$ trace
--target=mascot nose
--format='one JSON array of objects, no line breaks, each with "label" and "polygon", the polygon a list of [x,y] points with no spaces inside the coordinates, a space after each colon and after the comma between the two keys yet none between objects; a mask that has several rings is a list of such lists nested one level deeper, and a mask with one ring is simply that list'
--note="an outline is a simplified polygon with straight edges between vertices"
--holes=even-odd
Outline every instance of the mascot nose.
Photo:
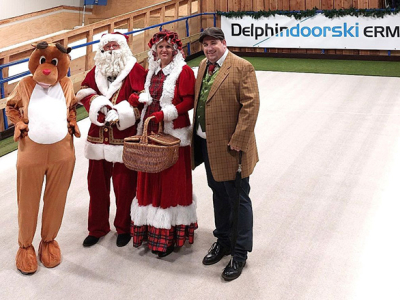
[{"label": "mascot nose", "polygon": [[51,70],[47,69],[45,69],[42,71],[44,75],[49,75],[51,72]]}]

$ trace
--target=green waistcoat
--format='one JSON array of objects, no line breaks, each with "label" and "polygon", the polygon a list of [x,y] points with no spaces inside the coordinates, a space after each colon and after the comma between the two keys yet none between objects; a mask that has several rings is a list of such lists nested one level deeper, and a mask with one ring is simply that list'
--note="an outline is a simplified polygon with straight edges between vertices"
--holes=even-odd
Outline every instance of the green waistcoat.
[{"label": "green waistcoat", "polygon": [[195,131],[197,130],[198,126],[199,125],[200,125],[203,132],[206,132],[205,115],[205,104],[207,99],[213,83],[219,70],[219,68],[217,68],[212,75],[209,75],[207,71],[206,72],[203,78],[199,97],[196,112],[196,118]]}]

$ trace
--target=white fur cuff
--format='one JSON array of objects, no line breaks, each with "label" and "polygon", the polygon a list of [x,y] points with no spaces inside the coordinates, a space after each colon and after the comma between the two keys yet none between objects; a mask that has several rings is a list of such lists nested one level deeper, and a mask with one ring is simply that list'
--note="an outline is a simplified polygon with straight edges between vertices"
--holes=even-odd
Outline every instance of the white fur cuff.
[{"label": "white fur cuff", "polygon": [[164,121],[170,121],[174,120],[178,117],[178,113],[176,108],[175,105],[171,104],[170,105],[166,105],[166,106],[162,108],[162,110],[164,114]]},{"label": "white fur cuff", "polygon": [[102,96],[97,96],[99,97],[94,98],[91,103],[90,105],[89,116],[90,121],[94,124],[98,126],[103,126],[104,124],[97,121],[98,114],[100,110],[103,106],[110,106],[112,109],[113,105],[106,97]]},{"label": "white fur cuff", "polygon": [[172,122],[165,122],[164,125],[164,132],[168,134],[170,134],[180,139],[181,140],[180,147],[184,147],[190,145],[191,143],[192,126],[189,126],[181,128],[174,129],[172,126]]},{"label": "white fur cuff", "polygon": [[77,92],[76,97],[77,101],[79,102],[84,98],[90,95],[95,95],[97,94],[95,90],[91,88],[83,88]]},{"label": "white fur cuff", "polygon": [[132,126],[136,123],[136,120],[134,110],[132,106],[130,105],[128,101],[124,100],[114,106],[114,108],[118,113],[119,117],[119,121],[117,124],[118,129],[122,131]]},{"label": "white fur cuff", "polygon": [[138,101],[145,104],[150,105],[152,103],[152,99],[149,93],[145,92],[144,92],[140,94],[139,97]]}]

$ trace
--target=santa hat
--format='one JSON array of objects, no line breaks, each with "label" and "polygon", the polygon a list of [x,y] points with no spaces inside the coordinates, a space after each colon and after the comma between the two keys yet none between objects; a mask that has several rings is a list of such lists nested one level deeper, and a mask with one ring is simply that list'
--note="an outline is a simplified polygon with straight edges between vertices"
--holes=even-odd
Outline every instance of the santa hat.
[{"label": "santa hat", "polygon": [[104,46],[108,43],[113,41],[119,44],[121,48],[125,48],[125,47],[129,48],[127,43],[129,39],[129,37],[119,32],[115,32],[111,33],[107,33],[102,35],[100,39],[99,45],[99,49],[102,50],[104,50]]}]

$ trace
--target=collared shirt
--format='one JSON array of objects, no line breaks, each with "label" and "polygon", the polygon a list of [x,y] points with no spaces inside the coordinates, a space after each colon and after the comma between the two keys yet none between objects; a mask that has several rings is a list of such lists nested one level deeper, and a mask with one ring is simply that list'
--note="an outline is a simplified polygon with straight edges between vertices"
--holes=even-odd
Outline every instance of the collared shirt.
[{"label": "collared shirt", "polygon": [[[229,52],[229,51],[227,48],[221,58],[216,61],[217,66],[216,67],[214,71],[214,73],[220,68],[221,68]],[[203,131],[200,125],[197,126],[196,134],[200,137],[204,139],[206,139],[206,132]],[[208,60],[207,59],[207,64],[211,63]]]},{"label": "collared shirt", "polygon": [[[220,59],[215,62],[217,63],[219,67],[223,67],[222,66],[229,52],[229,51],[227,48],[224,53]],[[207,61],[207,65],[209,63],[208,59]]]},{"label": "collared shirt", "polygon": [[170,62],[166,67],[162,68],[161,68],[160,64],[155,71],[155,74],[158,74],[161,70],[166,76],[168,75],[172,72],[173,66],[172,62],[171,64]]}]

